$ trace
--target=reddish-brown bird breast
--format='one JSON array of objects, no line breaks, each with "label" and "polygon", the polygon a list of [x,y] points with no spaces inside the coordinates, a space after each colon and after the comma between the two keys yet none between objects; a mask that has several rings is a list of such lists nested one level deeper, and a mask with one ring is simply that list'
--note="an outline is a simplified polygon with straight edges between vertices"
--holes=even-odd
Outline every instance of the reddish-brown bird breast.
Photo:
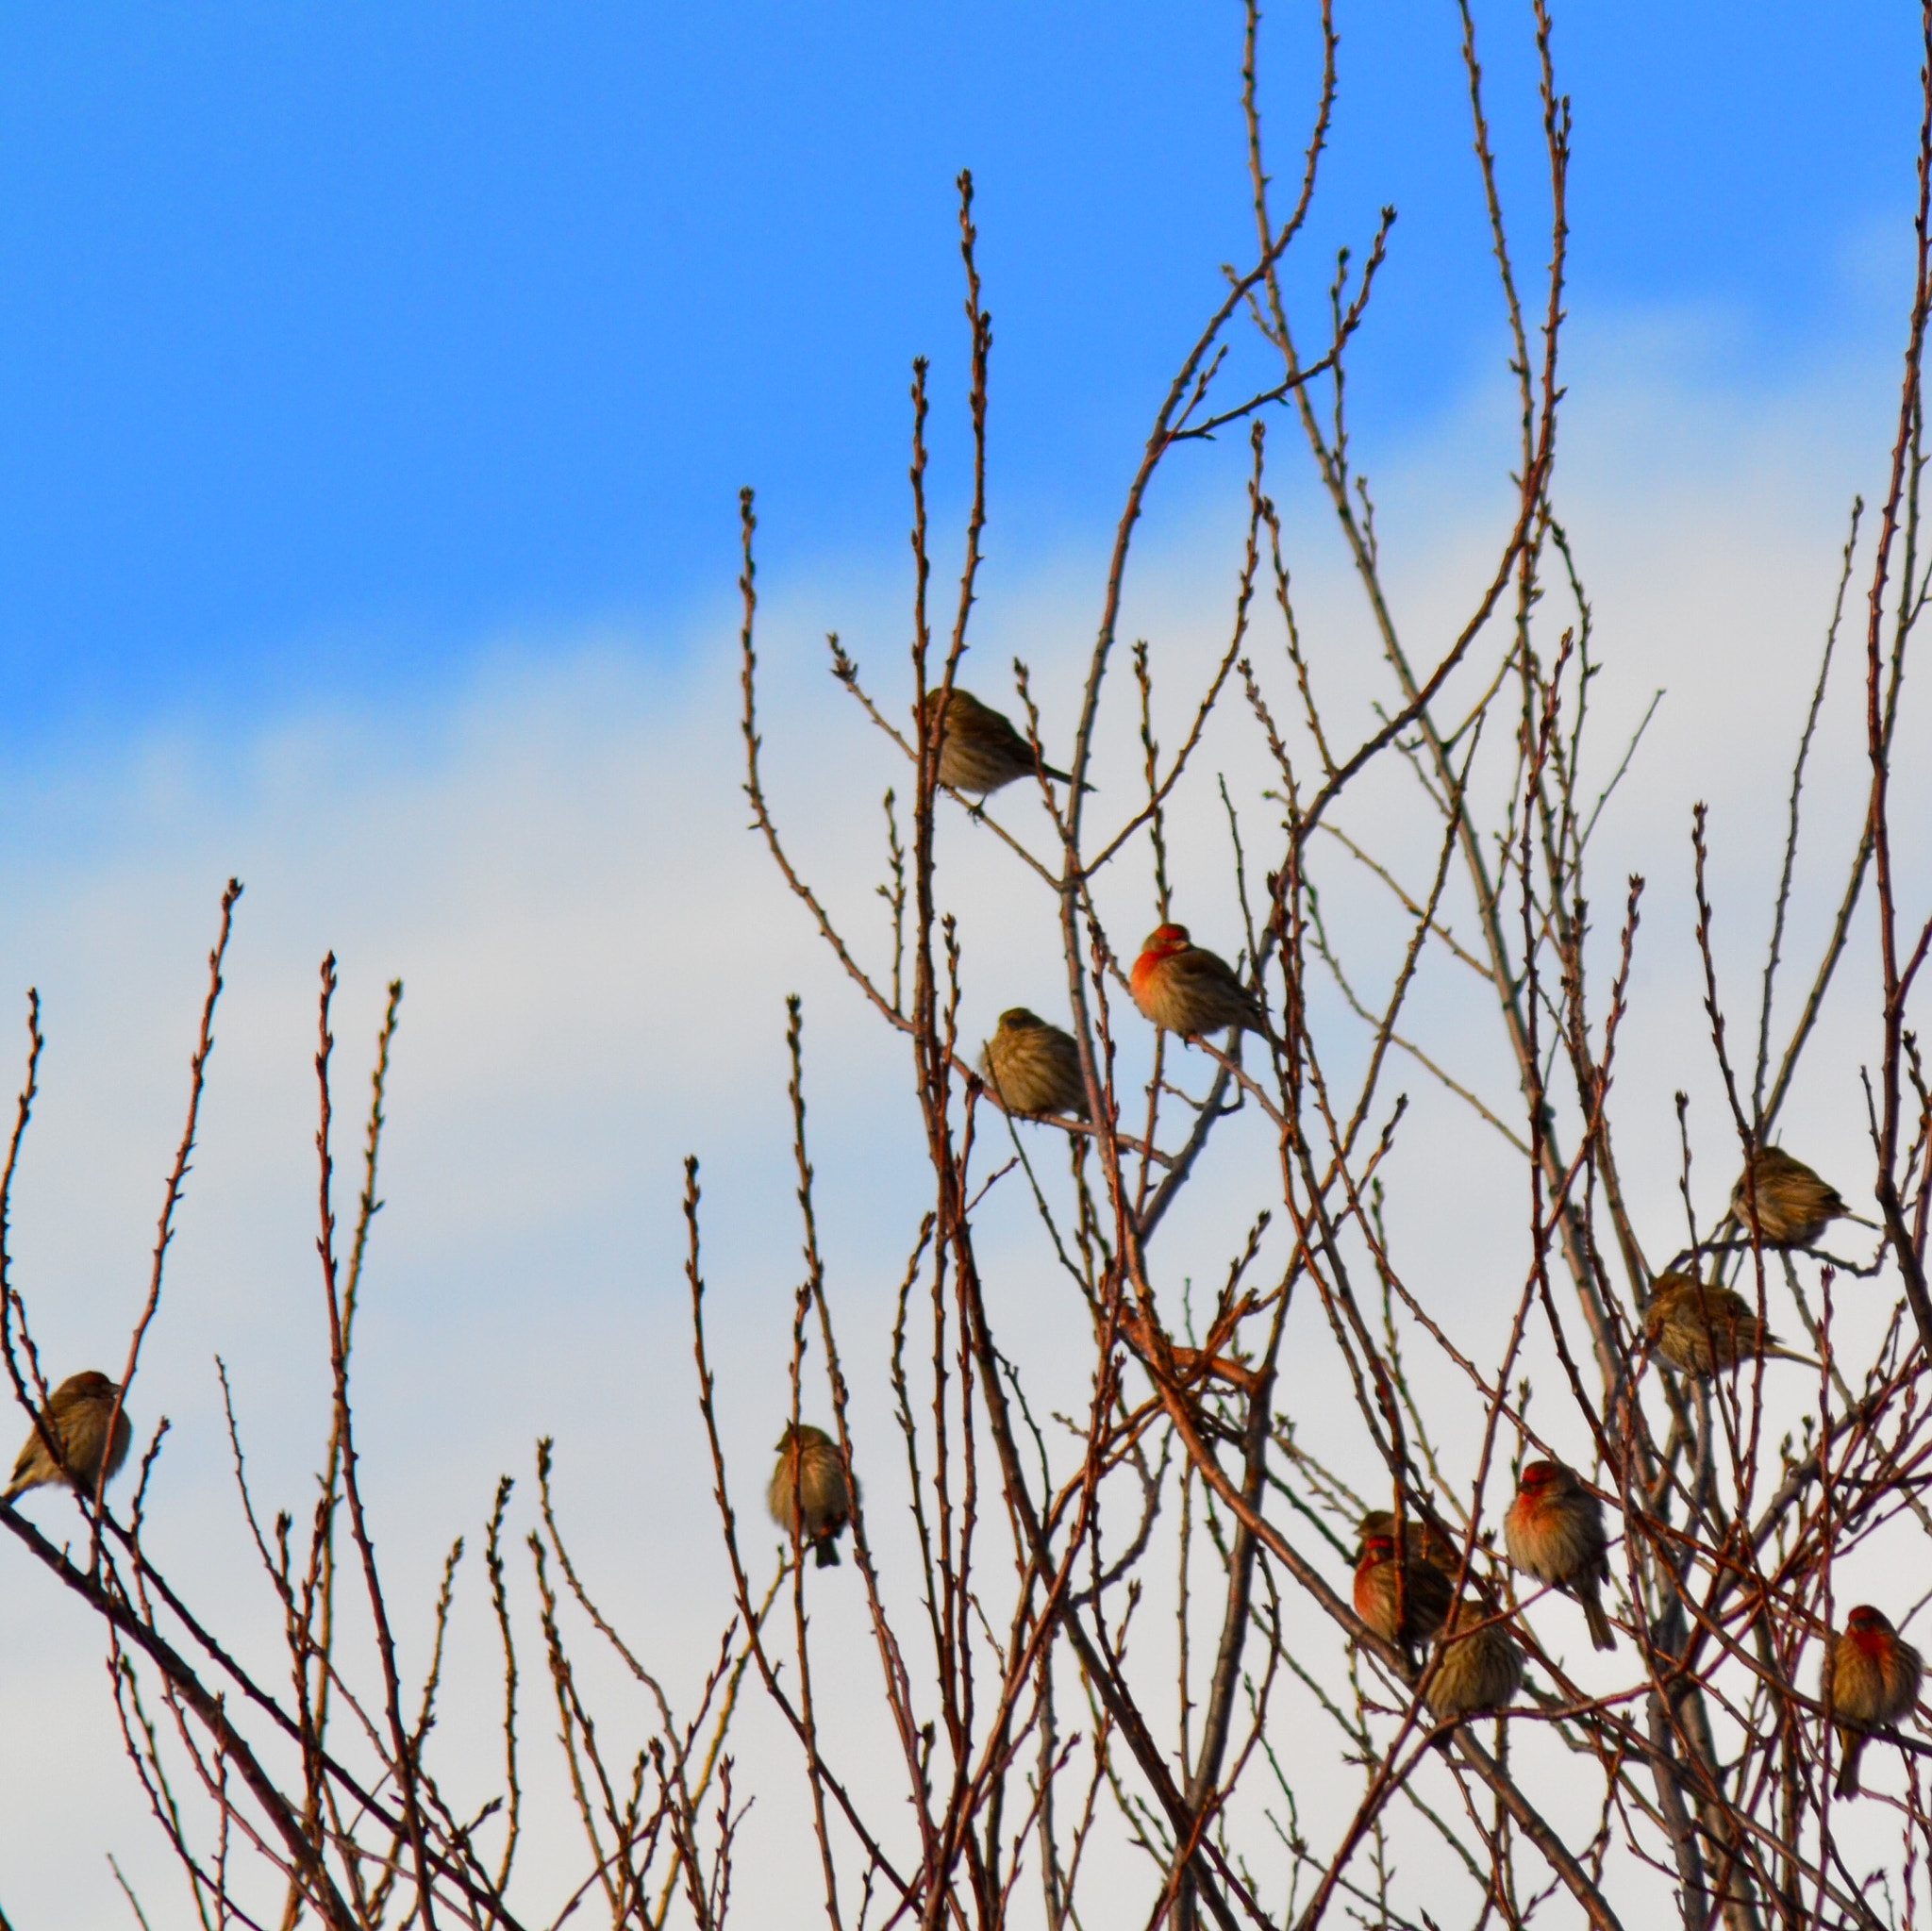
[{"label": "reddish-brown bird breast", "polygon": [[1504,1518],[1505,1540],[1513,1566],[1538,1580],[1562,1589],[1575,1596],[1583,1607],[1593,1645],[1600,1650],[1614,1649],[1614,1637],[1601,1604],[1599,1589],[1610,1579],[1606,1555],[1607,1538],[1601,1505],[1569,1467],[1552,1460],[1535,1460],[1524,1465],[1518,1493]]},{"label": "reddish-brown bird breast", "polygon": [[1365,1540],[1354,1580],[1354,1605],[1360,1619],[1383,1640],[1411,1651],[1427,1642],[1441,1627],[1451,1605],[1451,1579],[1428,1561],[1417,1556],[1397,1567],[1393,1539],[1374,1534]]},{"label": "reddish-brown bird breast", "polygon": [[1168,923],[1150,934],[1129,974],[1130,990],[1138,1007],[1154,1024],[1190,1039],[1236,1027],[1269,1035],[1268,1016],[1259,999],[1217,954],[1192,943],[1186,926]]},{"label": "reddish-brown bird breast", "polygon": [[1862,1605],[1851,1609],[1844,1633],[1828,1639],[1825,1662],[1843,1757],[1835,1794],[1846,1798],[1859,1794],[1859,1761],[1870,1730],[1899,1723],[1917,1705],[1923,1673],[1921,1654],[1899,1637],[1887,1618],[1874,1606]]}]

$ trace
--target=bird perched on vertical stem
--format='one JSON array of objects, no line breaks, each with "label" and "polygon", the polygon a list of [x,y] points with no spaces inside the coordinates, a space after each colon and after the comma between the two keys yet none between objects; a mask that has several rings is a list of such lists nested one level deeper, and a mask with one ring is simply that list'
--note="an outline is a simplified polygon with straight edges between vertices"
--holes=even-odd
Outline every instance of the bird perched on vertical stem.
[{"label": "bird perched on vertical stem", "polygon": [[1480,1711],[1504,1709],[1513,1700],[1523,1681],[1523,1657],[1518,1645],[1483,1605],[1465,1599],[1450,1621],[1441,1656],[1424,1695],[1427,1706],[1440,1722],[1451,1722]]},{"label": "bird perched on vertical stem", "polygon": [[1087,1090],[1077,1044],[1071,1035],[1022,1007],[1002,1012],[993,1037],[984,1043],[980,1062],[1001,1105],[1008,1113],[1021,1115],[1058,1114],[1089,1119]]},{"label": "bird perched on vertical stem", "polygon": [[1846,1798],[1859,1795],[1859,1760],[1870,1730],[1897,1723],[1912,1712],[1918,1700],[1923,1670],[1920,1652],[1901,1640],[1887,1618],[1875,1606],[1861,1605],[1850,1610],[1844,1634],[1828,1636],[1824,1667],[1829,1671],[1833,1710],[1843,1757],[1834,1794]]},{"label": "bird perched on vertical stem", "polygon": [[1191,943],[1187,926],[1166,923],[1150,934],[1129,974],[1129,988],[1136,1006],[1154,1024],[1190,1039],[1229,1028],[1246,1029],[1272,1038],[1267,1013],[1259,998],[1216,953]]},{"label": "bird perched on vertical stem", "polygon": [[1645,1316],[1645,1344],[1679,1371],[1700,1379],[1762,1356],[1790,1360],[1816,1369],[1817,1361],[1782,1346],[1766,1329],[1751,1306],[1736,1293],[1715,1284],[1704,1284],[1692,1275],[1669,1272],[1657,1277]]},{"label": "bird perched on vertical stem", "polygon": [[1609,1581],[1606,1531],[1601,1505],[1569,1467],[1553,1460],[1535,1460],[1523,1467],[1518,1493],[1504,1518],[1505,1540],[1512,1564],[1537,1580],[1562,1589],[1582,1605],[1593,1647],[1604,1652],[1615,1648],[1615,1640],[1600,1600],[1599,1589]]},{"label": "bird perched on vertical stem", "polygon": [[1840,1193],[1809,1167],[1776,1146],[1754,1150],[1731,1193],[1731,1212],[1747,1235],[1755,1231],[1764,1246],[1780,1249],[1811,1247],[1822,1236],[1830,1222],[1838,1218],[1861,1219],[1848,1210]]},{"label": "bird perched on vertical stem", "polygon": [[[68,1378],[51,1392],[44,1419],[48,1430],[58,1442],[66,1467],[64,1472],[37,1425],[19,1453],[11,1480],[0,1499],[10,1502],[30,1489],[66,1480],[80,1493],[91,1496],[101,1484],[104,1458],[108,1480],[124,1463],[130,1444],[131,1427],[125,1412],[113,1416],[120,1388],[103,1373],[86,1370]],[[115,1417],[111,1443],[108,1439],[109,1418]]]},{"label": "bird perched on vertical stem", "polygon": [[[938,774],[940,782],[958,791],[984,798],[1011,782],[1036,774],[1062,783],[1072,782],[1068,774],[1045,763],[1008,717],[955,684],[946,705],[940,746]],[[936,689],[926,693],[927,721],[935,714],[943,692]]]},{"label": "bird perched on vertical stem", "polygon": [[1370,1534],[1364,1540],[1354,1578],[1354,1603],[1357,1615],[1378,1636],[1412,1655],[1442,1627],[1452,1603],[1451,1578],[1424,1557],[1413,1555],[1397,1568],[1393,1537]]},{"label": "bird perched on vertical stem", "polygon": [[767,1490],[768,1507],[773,1519],[790,1535],[795,1524],[802,1540],[812,1547],[819,1567],[840,1566],[835,1540],[850,1523],[858,1485],[855,1477],[849,1490],[838,1445],[822,1430],[810,1424],[788,1425],[777,1445],[779,1458]]}]

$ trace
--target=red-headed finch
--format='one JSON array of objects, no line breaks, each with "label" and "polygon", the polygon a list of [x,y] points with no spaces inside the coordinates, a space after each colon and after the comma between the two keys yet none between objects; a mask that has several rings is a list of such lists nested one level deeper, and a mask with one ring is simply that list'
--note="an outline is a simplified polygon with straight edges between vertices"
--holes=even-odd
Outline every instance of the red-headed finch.
[{"label": "red-headed finch", "polygon": [[1400,1566],[1400,1605],[1398,1613],[1398,1573],[1393,1538],[1385,1534],[1366,1537],[1354,1576],[1354,1605],[1360,1619],[1382,1639],[1410,1652],[1426,1643],[1442,1625],[1451,1605],[1451,1579],[1426,1559],[1412,1557]]},{"label": "red-headed finch", "polygon": [[0,1498],[9,1502],[34,1488],[65,1480],[91,1497],[101,1481],[104,1457],[108,1479],[121,1468],[130,1445],[131,1426],[125,1411],[116,1418],[110,1445],[108,1427],[119,1392],[117,1385],[99,1372],[86,1371],[69,1377],[50,1393],[45,1418],[48,1429],[58,1440],[67,1467],[64,1473],[37,1425],[20,1452],[11,1480]]},{"label": "red-headed finch", "polygon": [[1775,1248],[1807,1248],[1816,1243],[1832,1219],[1853,1218],[1840,1194],[1813,1170],[1776,1146],[1756,1150],[1732,1190],[1731,1210],[1747,1235],[1755,1228],[1764,1246]]},{"label": "red-headed finch", "polygon": [[1007,1112],[1020,1115],[1060,1114],[1086,1120],[1089,1116],[1087,1091],[1076,1042],[1071,1035],[1021,1007],[1002,1012],[994,1036],[984,1044],[980,1062],[997,1098]]},{"label": "red-headed finch", "polygon": [[1870,1730],[1896,1723],[1913,1712],[1923,1678],[1920,1652],[1901,1640],[1887,1618],[1874,1606],[1863,1604],[1851,1609],[1844,1633],[1827,1638],[1825,1666],[1830,1670],[1832,1703],[1843,1758],[1834,1792],[1841,1798],[1859,1794],[1859,1759]]},{"label": "red-headed finch", "polygon": [[1158,1026],[1189,1038],[1241,1027],[1270,1037],[1269,1019],[1259,999],[1218,955],[1191,943],[1187,927],[1167,923],[1150,934],[1131,971],[1129,983],[1132,998],[1142,1014]]},{"label": "red-headed finch", "polygon": [[1514,1698],[1523,1681],[1523,1656],[1516,1643],[1482,1604],[1467,1600],[1457,1608],[1439,1664],[1426,1690],[1426,1705],[1439,1721],[1449,1722],[1480,1711],[1505,1708]]},{"label": "red-headed finch", "polygon": [[1701,1378],[1763,1355],[1817,1368],[1818,1362],[1783,1347],[1766,1331],[1752,1307],[1734,1291],[1684,1274],[1669,1272],[1657,1277],[1645,1317],[1645,1343],[1684,1373]]},{"label": "red-headed finch", "polygon": [[[983,797],[1020,778],[1039,774],[1062,783],[1071,782],[1068,774],[1038,759],[1028,740],[1016,729],[1008,718],[956,685],[947,703],[941,742],[938,775],[940,782],[958,791]],[[927,693],[928,714],[938,706],[942,693],[936,689]]]},{"label": "red-headed finch", "polygon": [[777,1445],[779,1458],[768,1489],[768,1507],[773,1519],[790,1535],[796,1520],[801,1539],[813,1548],[818,1567],[840,1565],[835,1540],[850,1523],[857,1480],[849,1491],[838,1446],[823,1430],[807,1423],[795,1428],[788,1425]]},{"label": "red-headed finch", "polygon": [[[1406,1551],[1411,1559],[1421,1556],[1452,1579],[1461,1569],[1461,1549],[1434,1525],[1411,1513],[1407,1516],[1404,1537]],[[1374,1537],[1393,1540],[1395,1518],[1391,1510],[1376,1509],[1366,1512],[1359,1522],[1358,1536],[1363,1544]]]},{"label": "red-headed finch", "polygon": [[1610,1580],[1606,1556],[1607,1539],[1601,1505],[1568,1466],[1550,1460],[1535,1460],[1524,1466],[1518,1493],[1506,1514],[1504,1523],[1506,1544],[1513,1566],[1539,1581],[1563,1589],[1582,1604],[1592,1643],[1597,1650],[1613,1650],[1616,1640],[1600,1601],[1600,1588]]}]

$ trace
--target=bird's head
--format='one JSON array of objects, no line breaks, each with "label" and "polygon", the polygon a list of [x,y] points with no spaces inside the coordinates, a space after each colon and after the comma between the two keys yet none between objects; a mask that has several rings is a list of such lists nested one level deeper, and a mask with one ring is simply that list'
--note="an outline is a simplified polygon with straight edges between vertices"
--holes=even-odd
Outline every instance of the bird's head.
[{"label": "bird's head", "polygon": [[105,1373],[95,1371],[85,1371],[69,1378],[59,1391],[86,1398],[110,1398],[118,1392],[116,1384]]},{"label": "bird's head", "polygon": [[1892,1626],[1885,1615],[1875,1606],[1869,1605],[1858,1605],[1850,1611],[1847,1620],[1848,1630],[1856,1635],[1890,1634]]},{"label": "bird's head", "polygon": [[1188,948],[1191,942],[1189,931],[1184,925],[1170,923],[1159,925],[1150,934],[1143,945],[1141,955],[1143,958],[1162,958]]},{"label": "bird's head", "polygon": [[1392,1560],[1395,1553],[1395,1545],[1392,1537],[1381,1534],[1371,1534],[1363,1540],[1358,1570],[1367,1571]]},{"label": "bird's head", "polygon": [[1535,1460],[1524,1465],[1520,1480],[1520,1490],[1524,1495],[1535,1499],[1560,1492],[1565,1489],[1568,1472],[1560,1464],[1548,1460]]},{"label": "bird's head", "polygon": [[1003,1033],[1014,1033],[1019,1031],[1042,1029],[1045,1023],[1029,1009],[1022,1007],[1008,1008],[1001,1014],[998,1023],[998,1030]]}]

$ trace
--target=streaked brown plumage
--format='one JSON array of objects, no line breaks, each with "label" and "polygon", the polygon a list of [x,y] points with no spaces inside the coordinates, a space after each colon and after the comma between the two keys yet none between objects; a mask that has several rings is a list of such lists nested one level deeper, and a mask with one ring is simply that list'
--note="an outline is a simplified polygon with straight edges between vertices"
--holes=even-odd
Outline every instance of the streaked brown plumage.
[{"label": "streaked brown plumage", "polygon": [[1730,1208],[1748,1236],[1755,1224],[1764,1245],[1775,1248],[1803,1248],[1814,1245],[1833,1219],[1850,1216],[1841,1196],[1812,1169],[1777,1147],[1765,1147],[1755,1152],[1733,1190]]},{"label": "streaked brown plumage", "polygon": [[[1067,774],[1037,758],[1029,742],[1004,713],[996,711],[956,684],[947,706],[940,751],[939,780],[958,792],[984,797],[1017,779],[1039,774],[1062,783],[1071,782]],[[942,693],[936,689],[927,693],[928,714],[937,706]]]},{"label": "streaked brown plumage", "polygon": [[1155,1024],[1189,1039],[1235,1027],[1270,1035],[1268,1017],[1260,1000],[1216,953],[1191,943],[1187,927],[1172,923],[1158,927],[1149,936],[1130,973],[1130,991],[1138,1008]]},{"label": "streaked brown plumage", "polygon": [[1844,1634],[1828,1637],[1824,1665],[1830,1672],[1833,1708],[1843,1756],[1834,1793],[1842,1798],[1859,1795],[1859,1759],[1870,1730],[1901,1723],[1916,1706],[1924,1669],[1919,1652],[1897,1636],[1888,1619],[1873,1606],[1861,1605],[1850,1610]]},{"label": "streaked brown plumage", "polygon": [[[1415,1513],[1407,1513],[1405,1524],[1405,1548],[1411,1559],[1421,1556],[1452,1579],[1461,1568],[1461,1549],[1432,1523],[1424,1523]],[[1374,1509],[1362,1515],[1357,1533],[1362,1543],[1378,1537],[1393,1541],[1395,1518],[1391,1510]]]},{"label": "streaked brown plumage", "polygon": [[67,1464],[65,1474],[36,1426],[19,1454],[12,1478],[1,1498],[9,1502],[32,1488],[65,1480],[91,1497],[100,1484],[104,1450],[109,1480],[123,1464],[130,1445],[131,1426],[125,1411],[115,1419],[111,1446],[108,1442],[108,1423],[119,1392],[117,1385],[99,1372],[86,1371],[69,1377],[49,1393],[46,1420]]},{"label": "streaked brown plumage", "polygon": [[1505,1540],[1512,1564],[1535,1579],[1563,1589],[1581,1603],[1594,1648],[1613,1650],[1615,1640],[1600,1600],[1599,1589],[1609,1581],[1606,1532],[1601,1505],[1568,1467],[1553,1460],[1536,1460],[1524,1466],[1518,1494],[1504,1518]]},{"label": "streaked brown plumage", "polygon": [[1523,1681],[1523,1656],[1516,1643],[1500,1624],[1489,1619],[1492,1613],[1480,1603],[1466,1599],[1457,1609],[1435,1673],[1424,1696],[1430,1711],[1441,1721],[1453,1721],[1479,1711],[1504,1708],[1513,1700]]},{"label": "streaked brown plumage", "polygon": [[1371,1535],[1365,1540],[1354,1577],[1354,1603],[1357,1615],[1377,1635],[1409,1652],[1427,1642],[1443,1624],[1451,1606],[1451,1579],[1426,1559],[1412,1557],[1401,1565],[1401,1603],[1398,1622],[1398,1573],[1393,1538],[1386,1535]]},{"label": "streaked brown plumage", "polygon": [[1753,1307],[1735,1292],[1682,1273],[1669,1273],[1657,1277],[1645,1317],[1645,1342],[1674,1367],[1700,1379],[1761,1355],[1816,1367],[1818,1363],[1783,1346],[1765,1331]]},{"label": "streaked brown plumage", "polygon": [[1078,1046],[1071,1035],[1021,1007],[1002,1012],[995,1033],[983,1048],[980,1063],[1007,1112],[1023,1115],[1058,1114],[1088,1119],[1089,1107]]},{"label": "streaked brown plumage", "polygon": [[767,1490],[771,1516],[789,1536],[793,1530],[795,1514],[800,1539],[813,1548],[818,1567],[840,1565],[835,1540],[850,1523],[857,1488],[856,1477],[849,1492],[838,1445],[821,1428],[802,1423],[795,1432],[788,1425],[777,1445],[779,1458]]}]

